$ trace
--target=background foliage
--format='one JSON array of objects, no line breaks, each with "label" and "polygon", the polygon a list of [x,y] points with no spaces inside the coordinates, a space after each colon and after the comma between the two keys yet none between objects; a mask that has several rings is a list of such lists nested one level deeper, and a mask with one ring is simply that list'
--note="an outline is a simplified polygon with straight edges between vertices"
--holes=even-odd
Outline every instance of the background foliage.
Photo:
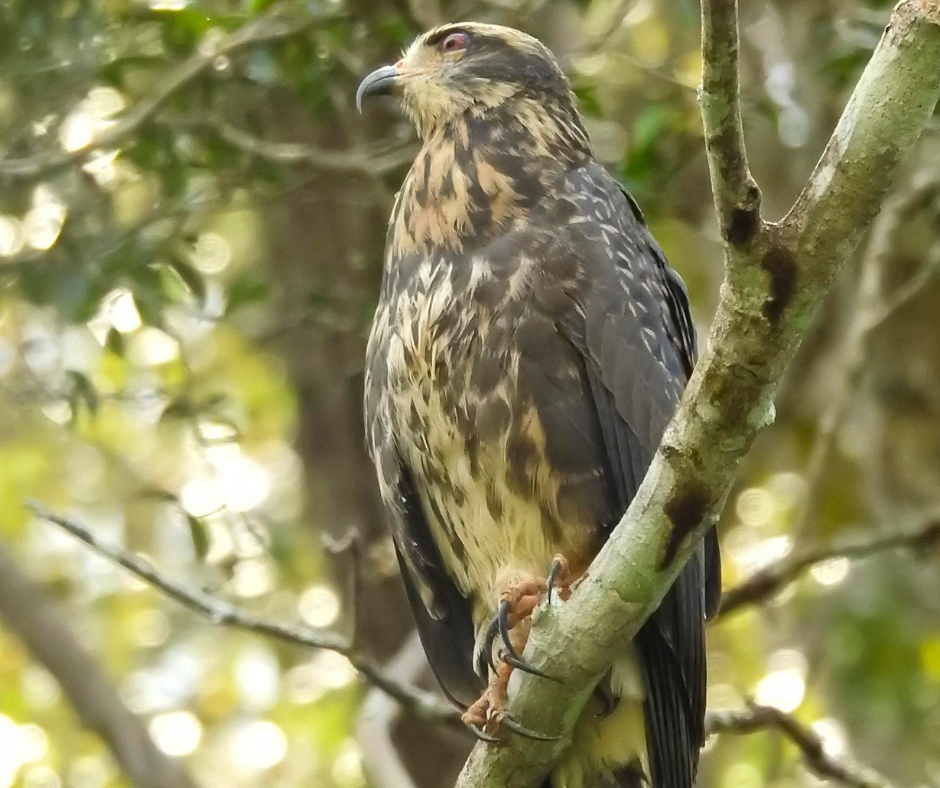
[{"label": "background foliage", "polygon": [[[434,22],[469,17],[523,27],[552,45],[571,76],[601,160],[633,190],[668,255],[689,285],[700,332],[707,328],[721,272],[695,89],[700,77],[697,5],[687,0],[318,0],[303,2],[149,0],[2,0],[0,18],[0,543],[66,612],[75,636],[100,662],[128,708],[143,717],[158,748],[183,762],[198,784],[240,786],[364,786],[372,742],[355,729],[365,687],[348,659],[332,652],[303,650],[212,625],[139,583],[22,507],[29,497],[80,517],[104,538],[146,555],[164,572],[266,616],[354,633],[363,652],[390,659],[410,627],[361,435],[361,359],[379,281],[385,217],[416,146],[409,128],[389,104],[356,116],[352,101],[358,80]],[[940,160],[932,133],[806,346],[722,520],[726,587],[791,553],[854,535],[893,533],[936,516],[940,502],[940,347],[936,340],[940,291],[930,277],[940,250]],[[822,734],[833,752],[850,752],[905,785],[940,783],[940,587],[936,546],[915,544],[909,553],[820,563],[769,602],[724,617],[710,629],[710,706],[734,708],[750,697],[791,711]],[[745,127],[769,218],[790,202],[811,168],[887,18],[888,3],[853,0],[767,0],[744,7]],[[81,727],[58,683],[13,633],[0,630],[0,786],[102,788],[127,784],[101,740]],[[794,747],[771,733],[710,740],[701,785],[740,788],[813,784]],[[462,732],[404,716],[394,736],[419,785],[446,786],[470,744]]]}]

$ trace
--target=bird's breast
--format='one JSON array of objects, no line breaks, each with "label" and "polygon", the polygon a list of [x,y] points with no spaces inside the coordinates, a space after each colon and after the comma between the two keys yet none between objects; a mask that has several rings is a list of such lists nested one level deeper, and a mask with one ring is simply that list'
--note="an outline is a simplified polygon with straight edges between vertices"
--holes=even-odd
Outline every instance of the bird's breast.
[{"label": "bird's breast", "polygon": [[536,406],[519,388],[520,350],[498,311],[473,296],[450,265],[427,266],[391,304],[386,329],[386,397],[389,426],[414,478],[426,517],[444,562],[459,587],[474,598],[479,618],[490,615],[505,584],[524,574],[545,575],[554,555],[560,551],[575,562],[587,557],[593,541],[590,524],[563,510],[560,493],[563,483],[545,453],[546,438]]}]

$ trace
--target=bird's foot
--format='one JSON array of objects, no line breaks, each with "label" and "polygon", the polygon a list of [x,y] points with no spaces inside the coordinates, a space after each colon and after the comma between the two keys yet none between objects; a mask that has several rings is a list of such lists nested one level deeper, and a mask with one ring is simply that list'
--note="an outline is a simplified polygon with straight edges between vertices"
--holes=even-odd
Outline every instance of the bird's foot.
[{"label": "bird's foot", "polygon": [[499,742],[502,738],[500,734],[507,730],[523,737],[541,741],[553,741],[558,738],[533,731],[518,723],[509,713],[506,707],[508,702],[507,686],[513,667],[507,663],[501,663],[491,676],[487,688],[481,696],[462,716],[462,720],[480,740],[488,742]]},{"label": "bird's foot", "polygon": [[503,590],[497,611],[487,629],[477,668],[479,675],[486,677],[488,665],[495,673],[497,668],[493,660],[493,646],[497,637],[501,639],[504,651],[499,655],[502,663],[527,673],[551,680],[557,680],[534,667],[520,657],[519,652],[524,649],[526,637],[516,634],[516,643],[510,633],[520,622],[531,616],[538,605],[541,594],[545,592],[550,605],[553,591],[557,590],[559,598],[565,601],[570,597],[573,578],[567,558],[559,554],[555,556],[547,578],[529,577],[518,580],[510,584]]}]

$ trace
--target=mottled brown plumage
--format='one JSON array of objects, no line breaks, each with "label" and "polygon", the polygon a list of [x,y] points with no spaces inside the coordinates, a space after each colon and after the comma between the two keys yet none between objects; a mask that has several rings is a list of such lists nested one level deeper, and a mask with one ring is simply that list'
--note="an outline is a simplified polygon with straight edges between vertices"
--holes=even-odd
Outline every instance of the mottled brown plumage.
[{"label": "mottled brown plumage", "polygon": [[[586,568],[634,496],[684,387],[694,359],[695,342],[684,288],[653,240],[635,203],[594,159],[567,81],[546,48],[533,38],[506,28],[468,24],[447,26],[421,36],[400,63],[366,79],[360,93],[394,85],[424,144],[398,195],[389,225],[382,291],[368,347],[365,408],[368,436],[404,577],[430,663],[448,695],[468,707],[484,687],[474,670],[474,653],[508,583],[545,574],[555,554],[564,554],[576,575]],[[554,788],[629,784],[643,770],[655,788],[690,788],[702,737],[704,701],[703,619],[718,594],[718,555],[713,536],[689,565],[632,645],[626,642],[607,680],[616,699],[614,711],[598,722],[589,708],[567,757],[551,776]]]}]

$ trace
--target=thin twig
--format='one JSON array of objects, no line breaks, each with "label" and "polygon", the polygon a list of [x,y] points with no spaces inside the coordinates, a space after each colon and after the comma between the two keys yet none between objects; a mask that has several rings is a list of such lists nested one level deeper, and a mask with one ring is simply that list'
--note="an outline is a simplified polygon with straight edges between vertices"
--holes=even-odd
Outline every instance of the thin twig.
[{"label": "thin twig", "polygon": [[745,146],[739,96],[739,48],[740,44],[737,0],[702,0],[702,34],[703,76],[700,98],[711,181],[722,237],[734,248],[743,248],[752,242],[761,231],[760,208],[760,191],[750,172]]},{"label": "thin twig", "polygon": [[866,324],[866,336],[870,334],[897,314],[922,292],[928,285],[937,280],[940,275],[940,249],[934,249],[925,264],[912,276],[885,299],[878,309],[868,316]]},{"label": "thin twig", "polygon": [[83,147],[71,151],[49,150],[24,158],[0,160],[0,176],[28,180],[39,179],[72,164],[82,162],[93,151],[116,147],[154,117],[174,94],[211,70],[219,57],[230,57],[249,47],[290,38],[306,31],[316,21],[313,16],[285,14],[282,6],[277,6],[274,11],[251,21],[218,42],[215,46],[202,48],[161,80],[156,91],[146,98],[109,128],[96,136]]},{"label": "thin twig", "polygon": [[346,656],[354,667],[372,684],[394,698],[411,711],[423,719],[450,721],[457,720],[456,710],[434,694],[408,685],[385,674],[375,661],[355,649],[350,641],[335,633],[298,625],[275,622],[259,618],[243,609],[165,576],[148,561],[135,554],[101,539],[76,518],[58,514],[37,501],[26,501],[25,506],[36,517],[54,524],[71,534],[104,558],[117,564],[185,607],[205,617],[215,625],[245,630],[304,647],[331,650]]},{"label": "thin twig", "polygon": [[800,749],[805,766],[822,779],[830,779],[852,788],[892,788],[892,783],[871,768],[856,762],[844,755],[837,756],[827,751],[825,742],[819,734],[792,716],[776,708],[751,704],[746,709],[713,711],[706,715],[706,730],[708,734],[724,734],[741,735],[763,730],[777,730]]},{"label": "thin twig", "polygon": [[322,171],[378,176],[400,169],[415,158],[415,147],[406,145],[369,153],[343,150],[327,150],[304,144],[267,141],[256,137],[228,122],[206,118],[175,118],[157,121],[172,128],[194,130],[212,133],[231,146],[262,160],[287,165],[306,165]]},{"label": "thin twig", "polygon": [[[366,696],[356,724],[356,736],[361,745],[363,765],[369,784],[377,788],[415,788],[415,784],[401,759],[398,749],[393,740],[393,729],[401,714],[401,707],[389,696],[373,688]],[[413,684],[427,667],[422,645],[416,633],[412,633],[394,657],[385,667],[386,674],[400,681]]]},{"label": "thin twig", "polygon": [[350,635],[350,643],[354,648],[358,647],[360,640],[360,632],[359,623],[361,619],[363,585],[362,580],[363,540],[357,527],[351,525],[341,539],[335,539],[328,534],[324,534],[322,541],[325,548],[332,556],[348,556],[350,576],[349,587],[346,597],[351,600],[351,611],[348,617],[352,619],[348,624]]},{"label": "thin twig", "polygon": [[900,533],[877,537],[856,538],[839,542],[829,547],[817,548],[788,556],[758,571],[746,580],[723,594],[718,618],[722,618],[743,607],[760,603],[773,596],[813,566],[835,558],[862,559],[881,553],[897,549],[908,549],[916,554],[925,553],[940,544],[940,520],[931,518],[928,522],[916,529]]}]

